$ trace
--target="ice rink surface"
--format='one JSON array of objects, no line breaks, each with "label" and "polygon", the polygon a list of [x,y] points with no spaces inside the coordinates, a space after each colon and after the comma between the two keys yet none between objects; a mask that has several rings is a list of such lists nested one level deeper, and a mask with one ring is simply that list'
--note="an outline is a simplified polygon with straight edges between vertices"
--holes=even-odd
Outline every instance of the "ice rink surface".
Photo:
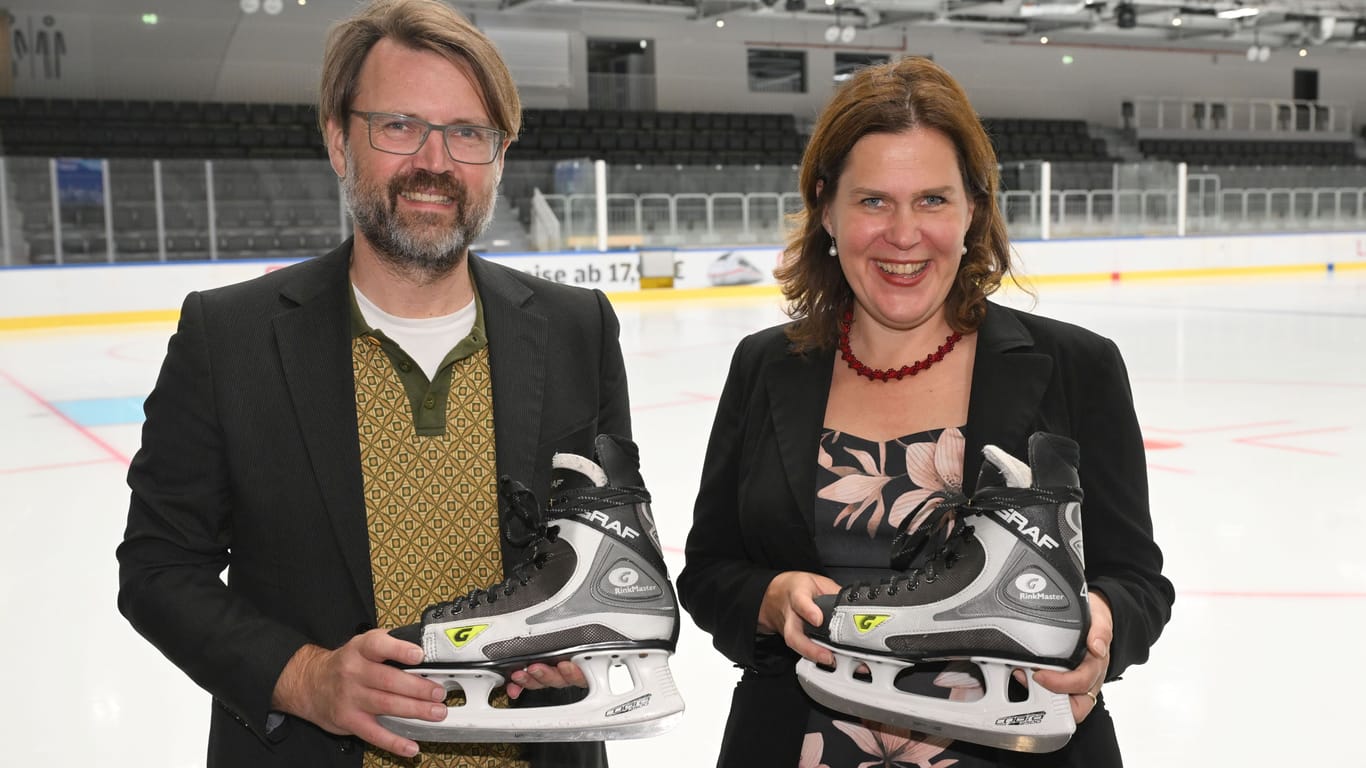
[{"label": "ice rink surface", "polygon": [[[1088,327],[1115,340],[1126,358],[1148,453],[1154,526],[1178,594],[1172,621],[1146,664],[1105,687],[1128,767],[1361,765],[1356,693],[1366,688],[1366,676],[1356,658],[1366,620],[1366,271],[1311,276],[1039,285],[1033,311]],[[6,744],[4,764],[175,768],[203,765],[210,699],[133,632],[116,610],[116,548],[127,510],[126,466],[138,445],[141,400],[153,384],[172,326],[160,325],[0,333],[0,610],[5,617],[0,674],[0,730]],[[673,573],[679,570],[708,431],[733,348],[743,335],[784,320],[775,296],[617,302],[643,469]],[[656,739],[611,743],[612,765],[663,768],[713,765],[737,672],[685,616],[673,673],[689,707],[680,727]],[[1001,301],[1027,307],[1031,298],[1013,290]]]}]

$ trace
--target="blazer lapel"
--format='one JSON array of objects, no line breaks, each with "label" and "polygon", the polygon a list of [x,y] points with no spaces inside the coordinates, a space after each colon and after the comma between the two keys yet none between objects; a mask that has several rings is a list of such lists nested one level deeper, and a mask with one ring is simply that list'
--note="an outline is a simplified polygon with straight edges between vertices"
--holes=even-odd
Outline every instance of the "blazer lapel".
[{"label": "blazer lapel", "polygon": [[373,594],[363,495],[351,352],[349,282],[350,242],[309,264],[280,289],[283,300],[293,306],[273,318],[281,365],[318,486],[337,541],[362,604],[374,615]]},{"label": "blazer lapel", "polygon": [[545,352],[548,341],[548,320],[531,307],[532,290],[471,253],[469,259],[471,274],[482,305],[489,346],[495,429],[497,472],[519,478],[548,477],[548,469],[536,467],[545,384]]},{"label": "blazer lapel", "polygon": [[1038,407],[1049,380],[1053,362],[1050,356],[1033,351],[1033,338],[1020,322],[1006,309],[988,303],[987,317],[978,332],[977,350],[972,379],[968,418],[965,432],[964,491],[969,494],[975,489],[983,459],[982,450],[987,443],[997,445],[1013,453],[1023,449],[1037,420]]},{"label": "blazer lapel", "polygon": [[818,350],[802,355],[787,355],[768,364],[765,379],[769,397],[773,428],[785,475],[797,506],[810,529],[814,531],[814,507],[816,478],[815,465],[833,369],[833,354]]}]

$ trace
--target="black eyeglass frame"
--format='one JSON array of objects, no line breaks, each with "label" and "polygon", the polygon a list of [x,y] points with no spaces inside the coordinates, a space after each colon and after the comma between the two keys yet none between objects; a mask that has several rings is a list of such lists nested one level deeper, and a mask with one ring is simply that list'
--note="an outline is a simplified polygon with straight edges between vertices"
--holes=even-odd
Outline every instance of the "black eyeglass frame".
[{"label": "black eyeglass frame", "polygon": [[[372,111],[350,110],[349,114],[362,118],[367,124],[367,138],[371,147],[378,151],[401,156],[412,156],[421,151],[432,131],[439,129],[447,156],[454,162],[470,165],[487,165],[496,161],[503,149],[507,133],[500,129],[464,123],[446,124],[434,124],[413,116],[395,113]],[[376,146],[373,134],[376,117],[381,118],[392,118],[407,121],[423,127],[423,133],[411,152],[401,152]],[[452,152],[447,138],[447,130],[456,129],[472,129],[488,135],[496,137],[490,158],[483,162],[474,162],[457,158]]]}]

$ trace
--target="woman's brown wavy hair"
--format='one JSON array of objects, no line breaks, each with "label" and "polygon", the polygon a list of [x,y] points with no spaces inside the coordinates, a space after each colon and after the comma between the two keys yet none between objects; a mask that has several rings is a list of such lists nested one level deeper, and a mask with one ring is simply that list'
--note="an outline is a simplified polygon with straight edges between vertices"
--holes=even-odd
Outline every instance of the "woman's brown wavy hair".
[{"label": "woman's brown wavy hair", "polygon": [[863,136],[876,133],[901,133],[916,128],[934,129],[947,136],[956,148],[964,189],[976,205],[964,242],[967,249],[946,301],[948,325],[965,334],[976,330],[986,314],[986,299],[1011,271],[1010,248],[1004,219],[997,203],[999,176],[995,151],[963,88],[941,67],[927,58],[911,57],[896,62],[865,68],[850,78],[821,113],[804,153],[798,180],[804,209],[793,216],[796,226],[775,274],[788,302],[786,310],[794,322],[787,333],[797,352],[835,346],[840,316],[852,304],[853,294],[837,259],[828,254],[832,240],[822,224],[822,215],[834,196],[850,150]]}]

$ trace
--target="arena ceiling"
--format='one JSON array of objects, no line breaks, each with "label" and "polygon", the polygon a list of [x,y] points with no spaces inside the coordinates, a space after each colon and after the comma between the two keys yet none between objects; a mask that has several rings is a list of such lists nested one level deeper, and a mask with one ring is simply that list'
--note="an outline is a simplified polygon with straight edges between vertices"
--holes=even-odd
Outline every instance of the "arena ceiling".
[{"label": "arena ceiling", "polygon": [[1267,44],[1277,46],[1322,45],[1358,47],[1366,52],[1366,0],[1275,0],[1269,3],[1252,0],[491,0],[473,5],[503,13],[534,10],[586,13],[652,13],[673,18],[697,20],[757,17],[792,23],[872,29],[882,27],[936,27],[968,30],[982,35],[1011,37],[1053,35],[1061,42],[1094,42],[1141,47],[1147,45],[1201,46],[1215,40],[1231,45]]},{"label": "arena ceiling", "polygon": [[[991,37],[1026,38],[1047,35],[1060,43],[1135,48],[1220,48],[1231,51],[1252,45],[1287,46],[1325,46],[1366,52],[1366,0],[1039,0],[449,0],[451,4],[482,19],[496,14],[502,23],[515,25],[519,17],[534,19],[534,26],[559,15],[587,29],[594,19],[646,18],[667,25],[712,23],[716,20],[763,19],[773,24],[814,27],[826,32],[833,27],[866,30],[885,28],[945,28]],[[245,6],[261,6],[254,14],[277,10],[282,19],[302,12],[299,0],[38,0],[15,0],[9,7],[100,15],[145,13],[164,3],[176,14],[228,19],[243,15]],[[335,17],[353,10],[356,0],[305,0],[310,15],[322,10]]]}]

